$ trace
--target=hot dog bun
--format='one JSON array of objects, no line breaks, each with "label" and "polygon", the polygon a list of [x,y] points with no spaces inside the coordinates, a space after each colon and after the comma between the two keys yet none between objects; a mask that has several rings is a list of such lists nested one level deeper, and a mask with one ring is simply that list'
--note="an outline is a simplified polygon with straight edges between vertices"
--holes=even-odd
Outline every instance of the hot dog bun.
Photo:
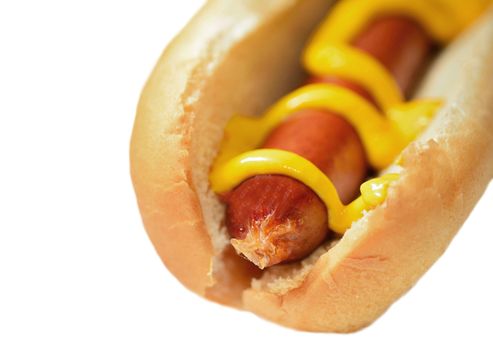
[{"label": "hot dog bun", "polygon": [[404,150],[402,157],[404,170],[401,179],[392,187],[385,203],[354,224],[338,243],[326,244],[302,262],[270,268],[261,276],[259,271],[230,251],[224,224],[224,207],[209,188],[208,173],[222,137],[224,126],[233,114],[258,115],[277,99],[295,87],[303,79],[299,62],[301,50],[309,35],[331,4],[326,0],[266,1],[246,0],[239,2],[211,0],[195,17],[165,50],[145,87],[139,104],[131,142],[131,174],[145,227],[163,262],[182,283],[198,294],[225,304],[250,310],[263,317],[287,326],[303,330],[346,332],[357,330],[372,322],[415,283],[443,252],[470,212],[493,176],[493,91],[493,11],[489,13],[447,48],[429,70],[418,95],[445,98],[446,104],[423,135]]}]

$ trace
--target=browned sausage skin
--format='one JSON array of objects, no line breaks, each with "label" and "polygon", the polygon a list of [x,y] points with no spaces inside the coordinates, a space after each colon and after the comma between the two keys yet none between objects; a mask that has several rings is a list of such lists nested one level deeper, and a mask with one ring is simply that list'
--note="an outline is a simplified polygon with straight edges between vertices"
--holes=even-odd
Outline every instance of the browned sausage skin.
[{"label": "browned sausage skin", "polygon": [[[227,196],[227,226],[232,237],[240,239],[233,243],[235,248],[261,267],[269,266],[281,262],[300,258],[312,251],[324,240],[327,232],[327,216],[325,206],[313,192],[303,184],[288,177],[277,175],[255,176],[244,182]],[[292,116],[290,120],[276,128],[264,143],[264,147],[287,150],[301,155],[312,162],[329,176],[346,202],[353,198],[367,171],[364,151],[358,138],[351,126],[342,119],[332,114],[321,111],[311,110],[300,112]]]},{"label": "browned sausage skin", "polygon": [[[313,251],[327,236],[327,214],[325,206],[312,190],[296,180],[281,175],[261,175],[246,180],[223,198],[227,205],[226,222],[229,233],[233,239],[232,244],[239,253],[261,268],[302,258]],[[262,147],[289,150],[311,161],[332,180],[342,200],[347,203],[354,198],[368,170],[364,149],[355,131],[346,121],[336,114],[327,111],[305,110],[291,116],[268,136]],[[417,76],[432,48],[432,41],[416,22],[402,17],[389,17],[375,20],[353,41],[353,45],[378,59],[392,74],[403,92],[408,94],[415,82]],[[375,104],[374,99],[366,90],[353,82],[334,77],[311,77],[308,82],[323,82],[348,88]]]}]

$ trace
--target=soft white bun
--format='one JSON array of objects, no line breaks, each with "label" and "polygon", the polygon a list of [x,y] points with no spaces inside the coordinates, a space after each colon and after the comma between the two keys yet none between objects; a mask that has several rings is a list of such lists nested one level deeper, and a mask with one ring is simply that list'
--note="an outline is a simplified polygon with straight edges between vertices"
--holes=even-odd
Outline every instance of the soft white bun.
[{"label": "soft white bun", "polygon": [[385,203],[354,224],[338,242],[329,243],[301,262],[268,269],[262,276],[246,262],[231,252],[224,226],[224,207],[208,187],[208,173],[222,137],[225,124],[233,114],[258,115],[278,98],[295,87],[303,76],[298,59],[309,34],[328,9],[330,0],[244,0],[240,1],[212,0],[203,8],[166,49],[145,86],[138,108],[131,144],[131,173],[145,227],[158,253],[171,272],[186,286],[200,295],[222,303],[250,310],[263,317],[284,325],[302,330],[346,332],[356,330],[371,323],[419,279],[444,251],[482,194],[493,175],[493,11],[488,14],[447,48],[433,65],[418,95],[446,98],[446,106],[440,111],[427,131],[404,150],[402,178],[391,189]]}]

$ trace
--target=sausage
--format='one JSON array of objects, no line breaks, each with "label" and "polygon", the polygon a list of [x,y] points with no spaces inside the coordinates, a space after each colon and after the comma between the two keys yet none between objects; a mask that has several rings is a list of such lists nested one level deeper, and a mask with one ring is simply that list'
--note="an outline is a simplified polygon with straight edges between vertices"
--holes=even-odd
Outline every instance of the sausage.
[{"label": "sausage", "polygon": [[403,17],[390,17],[372,22],[364,33],[356,38],[352,44],[361,50],[366,52],[374,57],[384,65],[394,77],[402,92],[409,98],[421,72],[425,68],[427,59],[433,48],[433,42],[417,22]]},{"label": "sausage", "polygon": [[[254,177],[244,182],[227,196],[227,225],[231,236],[240,240],[233,243],[236,249],[244,254],[261,268],[271,265],[299,258],[314,250],[325,238],[327,230],[327,216],[325,206],[317,196],[305,185],[288,177],[277,175],[264,175]],[[338,116],[321,111],[312,110],[300,112],[292,116],[289,122],[284,123],[274,130],[265,142],[264,147],[281,149],[291,151],[301,155],[312,162],[329,176],[346,202],[353,198],[359,185],[365,176],[367,167],[363,148],[355,132],[350,125]],[[270,244],[258,243],[267,241],[260,235],[266,235]]]},{"label": "sausage", "polygon": [[[226,213],[226,224],[232,239],[231,243],[239,253],[261,268],[302,258],[309,254],[327,237],[327,215],[325,206],[312,190],[294,179],[278,175],[261,175],[246,180],[223,198],[227,206]],[[346,121],[336,114],[325,111],[305,110],[291,116],[268,136],[262,148],[276,148],[294,152],[310,160],[332,180],[342,200],[347,202],[354,198],[368,170],[363,147],[355,131]],[[409,93],[413,87],[414,81],[432,49],[432,41],[416,22],[400,17],[390,17],[375,20],[354,40],[353,45],[375,57],[392,73],[403,93]],[[334,77],[311,77],[308,82],[323,82],[348,88],[375,104],[375,101],[367,91],[353,82]]]}]

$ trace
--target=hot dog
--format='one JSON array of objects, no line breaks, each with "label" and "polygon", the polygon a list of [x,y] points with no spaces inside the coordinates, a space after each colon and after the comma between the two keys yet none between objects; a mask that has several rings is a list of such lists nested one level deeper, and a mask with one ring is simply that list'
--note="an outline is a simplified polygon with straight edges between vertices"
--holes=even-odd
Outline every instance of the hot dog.
[{"label": "hot dog", "polygon": [[[146,230],[165,264],[187,287],[210,299],[250,310],[263,317],[293,328],[315,331],[354,331],[370,323],[401,295],[408,290],[442,253],[482,193],[493,174],[493,123],[488,110],[493,109],[492,82],[484,77],[492,76],[493,44],[492,14],[474,24],[444,48],[438,59],[421,78],[423,82],[417,95],[444,98],[442,109],[434,115],[431,124],[404,148],[381,163],[370,148],[375,146],[356,131],[340,127],[342,133],[359,134],[348,138],[362,143],[369,166],[386,173],[388,159],[398,159],[390,168],[399,167],[399,176],[390,182],[387,197],[383,202],[362,213],[362,217],[340,227],[334,226],[341,239],[325,241],[307,258],[287,264],[269,267],[262,272],[231,251],[226,227],[225,208],[219,198],[231,196],[235,192],[214,191],[214,182],[209,180],[232,115],[260,115],[268,109],[274,117],[286,101],[283,97],[305,80],[297,64],[308,39],[324,10],[330,14],[340,12],[344,5],[328,10],[329,2],[315,0],[287,2],[261,1],[226,2],[211,0],[164,53],[145,88],[139,105],[131,143],[131,163],[132,177]],[[362,77],[360,96],[369,94],[374,101],[363,105],[364,110],[377,115],[388,109],[381,105],[389,98]],[[305,118],[297,112],[263,141],[274,147],[288,147],[284,136]],[[339,94],[359,102],[342,87],[326,89],[326,83],[300,89],[297,96]],[[418,75],[408,67],[397,73],[388,68],[403,90],[406,81]],[[331,220],[320,206],[309,214],[316,218],[310,223],[319,225],[324,215]],[[448,32],[430,28],[439,41],[452,40]],[[389,60],[396,60],[396,66],[419,65],[390,55]],[[344,72],[343,81],[352,81],[351,74],[361,73],[356,66],[354,72]],[[308,70],[317,77],[327,76],[308,64]],[[453,13],[473,13],[466,4]],[[372,39],[366,39],[365,47],[373,47]],[[334,120],[348,117],[335,112]],[[422,56],[407,59],[422,63]],[[423,31],[429,36],[430,27]],[[353,156],[360,151],[351,150]]]},{"label": "hot dog", "polygon": [[[260,175],[245,181],[227,196],[227,225],[230,235],[235,238],[232,243],[237,250],[262,269],[278,263],[300,259],[313,251],[325,238],[327,230],[327,211],[317,195],[302,183],[288,177],[277,175]],[[341,197],[348,201],[353,198],[366,173],[366,164],[364,150],[356,134],[350,125],[336,115],[314,110],[300,112],[275,130],[264,143],[264,147],[288,150],[296,153],[308,159],[324,171],[327,176],[332,179]]]},{"label": "hot dog", "polygon": [[[232,243],[237,251],[261,268],[283,262],[300,259],[312,252],[325,239],[327,228],[326,211],[315,193],[298,181],[277,175],[262,175],[245,181],[227,196],[227,225],[229,233],[233,238]],[[305,110],[292,117],[275,129],[261,147],[287,150],[299,154],[313,163],[330,178],[343,202],[348,202],[354,198],[366,174],[366,161],[363,147],[351,125],[336,115],[327,111]],[[353,45],[375,57],[391,72],[403,92],[409,91],[431,48],[431,40],[417,23],[405,18],[391,17],[377,20],[354,40]],[[310,83],[322,82],[342,86],[355,92],[374,103],[373,97],[363,88],[349,81],[328,76],[311,77]]]}]

